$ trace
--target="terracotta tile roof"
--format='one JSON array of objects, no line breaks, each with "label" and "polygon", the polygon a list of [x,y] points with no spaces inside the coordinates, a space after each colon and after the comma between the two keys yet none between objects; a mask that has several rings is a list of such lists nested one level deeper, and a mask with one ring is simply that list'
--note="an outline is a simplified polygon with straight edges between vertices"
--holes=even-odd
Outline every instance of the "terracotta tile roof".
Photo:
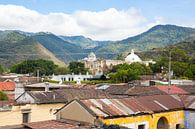
[{"label": "terracotta tile roof", "polygon": [[[170,94],[190,94],[188,92],[181,88],[174,85],[171,85],[170,88]],[[168,86],[156,86],[158,89],[166,93],[168,93]]]},{"label": "terracotta tile roof", "polygon": [[0,90],[5,91],[14,91],[15,89],[15,82],[0,82]]},{"label": "terracotta tile roof", "polygon": [[28,123],[24,124],[25,129],[26,128],[37,129],[91,129],[87,127],[81,127],[77,125],[74,125],[70,124],[55,120],[47,120],[49,121],[44,121],[36,122]]},{"label": "terracotta tile roof", "polygon": [[154,95],[150,96],[143,96],[133,97],[118,99],[90,99],[77,101],[85,105],[86,108],[92,112],[97,116],[104,117],[111,117],[124,116],[135,115],[141,113],[151,113],[165,111],[180,109],[183,109],[184,107],[183,103],[177,99],[169,95]]}]

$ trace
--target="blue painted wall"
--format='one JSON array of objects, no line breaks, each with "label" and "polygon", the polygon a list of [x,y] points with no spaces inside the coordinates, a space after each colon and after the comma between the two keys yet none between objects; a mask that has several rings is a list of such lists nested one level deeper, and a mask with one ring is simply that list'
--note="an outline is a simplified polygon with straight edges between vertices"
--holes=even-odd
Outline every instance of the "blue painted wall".
[{"label": "blue painted wall", "polygon": [[186,129],[195,129],[195,111],[185,111],[185,113],[184,124]]}]

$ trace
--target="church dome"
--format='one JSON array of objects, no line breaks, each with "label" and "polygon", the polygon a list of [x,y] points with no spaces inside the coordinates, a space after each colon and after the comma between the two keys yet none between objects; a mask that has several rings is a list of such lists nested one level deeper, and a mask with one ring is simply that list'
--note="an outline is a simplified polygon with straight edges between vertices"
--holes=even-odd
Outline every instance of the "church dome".
[{"label": "church dome", "polygon": [[136,62],[142,62],[142,61],[139,56],[135,54],[133,48],[131,51],[131,55],[130,53],[125,59],[125,62],[131,63]]},{"label": "church dome", "polygon": [[88,60],[91,61],[95,61],[96,60],[96,56],[92,51],[88,56]]}]

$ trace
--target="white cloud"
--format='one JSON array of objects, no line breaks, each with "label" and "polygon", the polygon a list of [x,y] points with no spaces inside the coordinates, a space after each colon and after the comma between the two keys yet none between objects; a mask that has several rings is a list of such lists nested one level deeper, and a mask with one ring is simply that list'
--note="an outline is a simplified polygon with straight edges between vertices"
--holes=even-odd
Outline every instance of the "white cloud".
[{"label": "white cloud", "polygon": [[24,31],[34,32],[45,31],[51,32],[60,35],[82,35],[98,40],[116,40],[125,38],[134,35],[138,34],[148,29],[149,26],[161,23],[163,21],[163,17],[158,17],[150,24],[145,17],[141,13],[137,8],[131,8],[127,10],[117,10],[113,8],[108,9],[103,11],[96,12],[86,11],[77,11],[71,14],[61,13],[56,13],[42,14],[36,11],[28,9],[22,6],[10,5],[0,5],[0,29],[16,29]]}]

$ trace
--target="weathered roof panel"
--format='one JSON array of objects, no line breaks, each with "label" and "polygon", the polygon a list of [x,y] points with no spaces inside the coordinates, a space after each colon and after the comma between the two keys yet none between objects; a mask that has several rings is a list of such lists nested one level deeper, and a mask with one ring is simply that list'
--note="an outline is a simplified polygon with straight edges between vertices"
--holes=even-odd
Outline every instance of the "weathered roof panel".
[{"label": "weathered roof panel", "polygon": [[134,115],[138,113],[150,113],[164,111],[171,110],[180,109],[184,107],[182,102],[169,95],[155,95],[151,96],[144,96],[134,97],[115,99],[95,99],[81,100],[81,102],[85,104],[85,106],[91,109],[97,116],[106,117],[107,115],[110,116],[123,116]]}]

